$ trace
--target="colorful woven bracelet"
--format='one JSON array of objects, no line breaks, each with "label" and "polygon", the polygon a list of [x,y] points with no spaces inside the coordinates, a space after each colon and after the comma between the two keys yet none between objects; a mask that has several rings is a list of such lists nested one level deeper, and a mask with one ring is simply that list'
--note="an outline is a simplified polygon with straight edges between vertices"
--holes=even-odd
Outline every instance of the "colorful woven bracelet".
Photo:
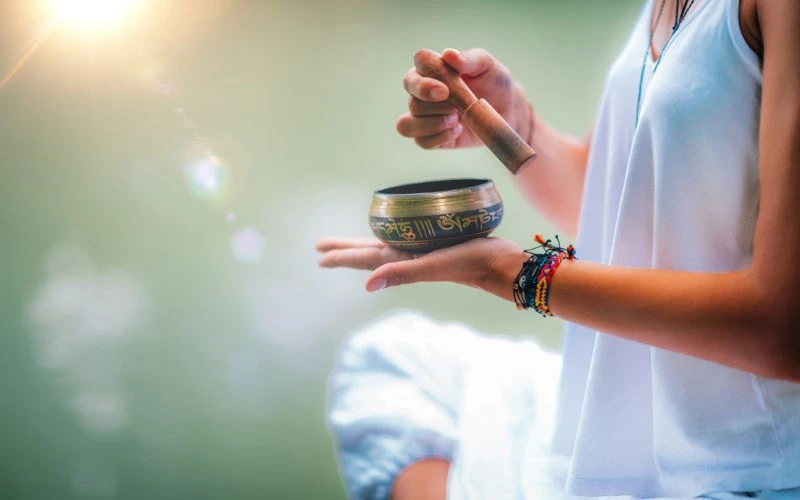
[{"label": "colorful woven bracelet", "polygon": [[541,235],[537,234],[534,239],[540,245],[524,251],[530,256],[524,263],[514,282],[514,297],[518,310],[532,309],[543,316],[553,316],[549,307],[549,294],[553,276],[563,260],[576,260],[576,252],[573,246],[562,247],[559,238],[555,235],[555,245],[552,240],[545,240]]}]

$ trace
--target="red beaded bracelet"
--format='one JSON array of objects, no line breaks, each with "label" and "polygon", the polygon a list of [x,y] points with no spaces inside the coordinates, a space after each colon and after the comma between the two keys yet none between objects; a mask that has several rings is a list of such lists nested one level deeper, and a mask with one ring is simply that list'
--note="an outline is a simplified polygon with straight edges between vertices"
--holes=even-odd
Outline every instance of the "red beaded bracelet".
[{"label": "red beaded bracelet", "polygon": [[534,239],[540,245],[524,251],[530,256],[524,263],[514,282],[514,297],[517,308],[521,310],[532,309],[543,316],[553,316],[549,307],[549,294],[552,278],[563,260],[576,260],[576,252],[573,246],[561,247],[561,243],[557,235],[555,236],[556,244],[553,244],[552,240],[545,240],[541,235],[537,234]]}]

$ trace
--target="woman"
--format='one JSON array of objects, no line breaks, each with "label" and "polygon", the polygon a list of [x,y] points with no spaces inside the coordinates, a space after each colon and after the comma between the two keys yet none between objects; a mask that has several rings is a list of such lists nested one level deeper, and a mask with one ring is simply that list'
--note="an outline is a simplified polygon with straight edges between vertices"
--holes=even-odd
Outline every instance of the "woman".
[{"label": "woman", "polygon": [[[800,4],[791,0],[649,0],[628,43],[610,71],[592,137],[588,144],[555,132],[533,112],[521,87],[512,81],[508,70],[483,50],[446,50],[440,56],[534,145],[539,154],[516,175],[520,188],[536,207],[569,234],[577,230],[578,260],[560,260],[550,286],[548,310],[568,322],[555,428],[546,449],[535,446],[547,430],[536,427],[533,381],[506,376],[541,360],[537,350],[448,330],[443,336],[414,334],[427,327],[423,320],[406,318],[409,328],[390,327],[385,337],[372,331],[356,336],[344,351],[332,382],[330,422],[338,440],[345,478],[352,496],[364,498],[536,498],[618,496],[629,498],[800,498],[800,264],[795,257],[800,251]],[[477,287],[511,301],[515,280],[528,256],[513,242],[489,237],[415,258],[374,242],[334,239],[320,241],[321,266],[374,269],[366,284],[369,291],[422,281],[450,281]],[[447,102],[447,87],[411,69],[404,78],[411,111],[398,119],[398,130],[425,148],[469,147],[479,144]],[[493,370],[471,370],[489,358]],[[439,54],[420,50],[416,62]],[[490,388],[479,394],[472,386],[482,384]]]}]

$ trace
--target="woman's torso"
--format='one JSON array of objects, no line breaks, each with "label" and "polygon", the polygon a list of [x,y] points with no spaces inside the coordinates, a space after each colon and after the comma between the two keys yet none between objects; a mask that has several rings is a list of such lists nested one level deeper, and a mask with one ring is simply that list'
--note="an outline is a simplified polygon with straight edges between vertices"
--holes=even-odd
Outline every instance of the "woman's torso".
[{"label": "woman's torso", "polygon": [[[751,256],[759,190],[757,138],[762,78],[758,58],[745,41],[739,27],[739,0],[702,0],[686,18],[656,64],[648,54],[649,20],[661,2],[650,0],[624,50],[611,69],[592,140],[577,248],[584,259],[622,266],[698,271],[732,271],[747,266]],[[636,496],[695,495],[710,491],[740,491],[789,488],[800,484],[800,387],[600,333],[569,324],[564,347],[565,361],[554,450],[571,457],[567,485],[570,492],[583,495],[631,494]]]}]

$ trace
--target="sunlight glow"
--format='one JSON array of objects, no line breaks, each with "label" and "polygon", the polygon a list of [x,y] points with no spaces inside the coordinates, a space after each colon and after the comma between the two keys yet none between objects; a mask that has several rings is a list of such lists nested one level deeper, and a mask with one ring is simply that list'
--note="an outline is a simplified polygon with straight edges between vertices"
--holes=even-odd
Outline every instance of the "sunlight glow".
[{"label": "sunlight glow", "polygon": [[201,158],[184,169],[184,173],[191,193],[198,198],[217,202],[222,201],[227,193],[227,189],[229,184],[229,170],[220,158],[211,151],[207,151]]},{"label": "sunlight glow", "polygon": [[51,7],[57,20],[69,26],[83,30],[97,31],[107,29],[120,24],[131,10],[134,0],[51,0]]},{"label": "sunlight glow", "polygon": [[107,32],[119,27],[126,18],[131,16],[134,5],[142,0],[40,0],[40,7],[45,9],[48,20],[41,31],[38,37],[34,39],[24,54],[13,63],[7,70],[4,71],[0,64],[0,89],[1,91],[33,55],[39,47],[50,35],[53,30],[61,25],[93,36],[101,32]]},{"label": "sunlight glow", "polygon": [[23,66],[34,54],[39,47],[49,36],[55,23],[51,20],[45,27],[37,38],[33,42],[25,53],[4,73],[0,77],[0,90],[2,90],[8,83],[19,71]]}]

